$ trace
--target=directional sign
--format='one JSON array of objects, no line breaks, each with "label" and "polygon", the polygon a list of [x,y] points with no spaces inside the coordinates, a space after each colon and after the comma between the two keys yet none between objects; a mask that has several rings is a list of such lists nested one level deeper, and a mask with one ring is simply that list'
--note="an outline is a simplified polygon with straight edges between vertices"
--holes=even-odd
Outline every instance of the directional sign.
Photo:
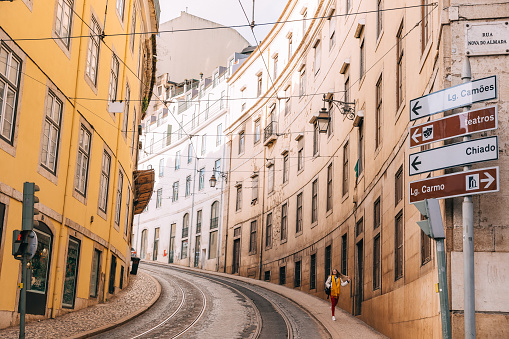
[{"label": "directional sign", "polygon": [[498,159],[498,137],[495,136],[457,143],[412,154],[409,157],[409,174],[412,175],[438,170],[450,167],[459,166],[467,164]]},{"label": "directional sign", "polygon": [[498,113],[497,106],[491,106],[481,109],[464,112],[458,114],[435,120],[419,125],[414,126],[409,128],[410,136],[410,148],[420,146],[434,142],[477,132],[492,130],[498,128]]},{"label": "directional sign", "polygon": [[417,98],[410,101],[410,120],[414,120],[442,112],[448,110],[472,104],[478,102],[494,99],[497,97],[497,87],[496,74],[489,77],[458,85]]},{"label": "directional sign", "polygon": [[409,186],[410,190],[410,203],[421,201],[425,199],[435,198],[438,199],[495,192],[499,192],[499,167],[494,167],[461,172],[410,182]]}]

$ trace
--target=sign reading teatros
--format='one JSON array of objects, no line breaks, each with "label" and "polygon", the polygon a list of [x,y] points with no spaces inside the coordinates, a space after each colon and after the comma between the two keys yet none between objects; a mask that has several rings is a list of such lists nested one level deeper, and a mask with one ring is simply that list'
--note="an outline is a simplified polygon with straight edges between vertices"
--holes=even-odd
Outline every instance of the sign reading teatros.
[{"label": "sign reading teatros", "polygon": [[409,175],[413,175],[442,169],[450,167],[465,165],[467,164],[498,159],[498,136],[483,138],[440,147],[412,154],[409,157]]},{"label": "sign reading teatros", "polygon": [[480,169],[449,174],[437,177],[428,178],[409,183],[410,193],[409,198],[411,203],[428,199],[434,198],[438,199],[455,197],[467,195],[479,194],[499,191],[499,166],[495,167]]},{"label": "sign reading teatros", "polygon": [[467,23],[465,26],[465,44],[466,54],[471,56],[474,55],[484,55],[509,54],[509,22],[504,21],[502,22],[495,22]]},{"label": "sign reading teatros", "polygon": [[483,101],[494,99],[497,97],[497,79],[495,75],[489,77],[458,85],[417,98],[410,101],[410,120],[414,120],[445,111]]}]

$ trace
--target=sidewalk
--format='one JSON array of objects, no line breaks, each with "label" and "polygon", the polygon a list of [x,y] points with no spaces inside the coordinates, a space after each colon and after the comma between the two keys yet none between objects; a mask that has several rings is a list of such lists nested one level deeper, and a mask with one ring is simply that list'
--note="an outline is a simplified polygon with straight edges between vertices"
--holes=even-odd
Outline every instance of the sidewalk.
[{"label": "sidewalk", "polygon": [[[131,280],[129,286],[107,302],[103,304],[99,304],[80,310],[63,315],[54,319],[47,319],[39,321],[34,321],[26,323],[26,338],[82,338],[103,332],[111,328],[118,326],[135,317],[143,313],[155,303],[159,297],[161,290],[159,283],[153,278],[145,273],[138,271],[138,275],[130,275]],[[0,330],[0,338],[10,338],[17,339],[19,335],[19,325]]]},{"label": "sidewalk", "polygon": [[209,271],[176,265],[153,262],[148,262],[152,264],[159,264],[163,266],[171,266],[176,268],[194,271],[235,279],[253,285],[259,286],[279,294],[291,300],[310,313],[319,322],[327,329],[333,338],[354,338],[358,339],[371,338],[388,338],[362,321],[338,307],[336,309],[336,321],[332,321],[330,302],[298,290],[264,281],[218,272]]}]

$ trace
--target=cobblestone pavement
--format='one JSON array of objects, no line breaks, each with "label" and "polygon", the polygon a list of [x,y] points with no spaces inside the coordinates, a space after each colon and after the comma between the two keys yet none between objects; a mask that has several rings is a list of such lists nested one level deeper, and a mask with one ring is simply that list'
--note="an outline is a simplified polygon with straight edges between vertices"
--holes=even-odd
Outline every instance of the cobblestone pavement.
[{"label": "cobblestone pavement", "polygon": [[[130,285],[106,303],[94,305],[88,308],[69,313],[60,317],[38,321],[28,322],[26,325],[26,338],[67,338],[80,335],[86,332],[118,321],[134,313],[147,306],[156,295],[157,291],[157,283],[149,276],[145,273],[139,271],[137,275],[130,275]],[[0,338],[18,338],[19,334],[19,325],[0,331]]]}]

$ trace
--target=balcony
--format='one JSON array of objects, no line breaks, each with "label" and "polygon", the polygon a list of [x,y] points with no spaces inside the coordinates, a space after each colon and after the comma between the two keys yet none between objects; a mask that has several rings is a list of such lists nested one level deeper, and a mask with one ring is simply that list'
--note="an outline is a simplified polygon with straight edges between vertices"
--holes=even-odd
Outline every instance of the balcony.
[{"label": "balcony", "polygon": [[186,238],[188,237],[188,233],[189,229],[190,228],[186,227],[182,229],[182,238]]},{"label": "balcony", "polygon": [[214,229],[218,227],[218,217],[214,217],[216,218],[211,218],[210,221],[210,229]]},{"label": "balcony", "polygon": [[264,146],[268,146],[272,144],[277,138],[276,129],[277,126],[275,121],[272,121],[265,127],[264,132]]},{"label": "balcony", "polygon": [[197,224],[196,228],[196,232],[197,234],[201,233],[201,222],[200,222],[198,223]]}]

